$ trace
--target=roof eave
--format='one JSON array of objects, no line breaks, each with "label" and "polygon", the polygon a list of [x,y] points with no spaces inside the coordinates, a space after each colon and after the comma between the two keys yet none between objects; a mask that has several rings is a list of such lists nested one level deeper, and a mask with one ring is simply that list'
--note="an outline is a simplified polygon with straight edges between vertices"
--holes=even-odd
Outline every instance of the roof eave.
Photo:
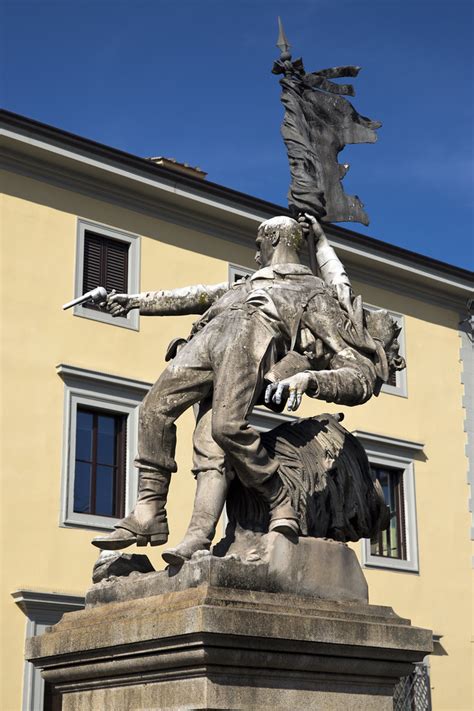
[{"label": "roof eave", "polygon": [[[180,174],[168,168],[154,164],[148,160],[7,111],[0,111],[0,131],[15,149],[29,154],[32,160],[62,163],[70,169],[73,163],[75,168],[107,180],[119,182],[132,181],[136,190],[155,192],[160,189],[166,200],[177,203],[192,200],[195,210],[220,211],[222,221],[239,222],[241,228],[253,226],[258,221],[277,214],[288,214],[287,208],[202,179]],[[474,277],[473,272],[422,255],[336,225],[327,225],[326,229],[332,241],[348,260],[356,264],[371,261],[381,270],[402,269],[408,278],[429,282],[434,279],[441,288],[462,299],[466,297],[472,288]]]}]

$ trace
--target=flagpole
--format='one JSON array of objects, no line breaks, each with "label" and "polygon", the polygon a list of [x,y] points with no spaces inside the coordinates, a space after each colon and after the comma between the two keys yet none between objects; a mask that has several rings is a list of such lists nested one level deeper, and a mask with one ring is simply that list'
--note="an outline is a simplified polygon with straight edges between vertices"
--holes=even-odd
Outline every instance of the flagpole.
[{"label": "flagpole", "polygon": [[[288,75],[291,75],[292,69],[290,47],[291,47],[285,34],[281,19],[278,15],[278,24],[279,32],[276,45],[280,51],[280,61],[284,68],[286,62],[286,67]],[[316,248],[314,234],[310,224],[307,233],[307,243],[309,258],[309,263],[312,273],[318,276],[318,268],[316,256]]]}]

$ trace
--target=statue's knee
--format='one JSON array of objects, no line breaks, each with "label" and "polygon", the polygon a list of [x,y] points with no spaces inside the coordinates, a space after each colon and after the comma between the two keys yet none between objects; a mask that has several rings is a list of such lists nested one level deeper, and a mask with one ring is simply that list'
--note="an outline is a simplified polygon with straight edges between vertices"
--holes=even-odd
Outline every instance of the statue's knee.
[{"label": "statue's knee", "polygon": [[149,403],[143,402],[139,409],[139,423],[141,427],[146,427],[151,425],[155,425],[163,419],[166,419],[167,415],[166,409],[164,406],[165,403],[157,401],[158,402]]},{"label": "statue's knee", "polygon": [[234,423],[227,421],[223,422],[217,421],[213,422],[212,431],[212,435],[214,440],[227,454],[231,452],[236,441],[239,427],[235,427]]},{"label": "statue's knee", "polygon": [[229,433],[228,428],[224,422],[218,421],[214,421],[212,424],[212,436],[214,440],[222,449],[226,448],[225,446],[229,438]]},{"label": "statue's knee", "polygon": [[219,427],[213,427],[212,431],[212,435],[214,440],[218,445],[224,449],[225,441],[222,431]]}]

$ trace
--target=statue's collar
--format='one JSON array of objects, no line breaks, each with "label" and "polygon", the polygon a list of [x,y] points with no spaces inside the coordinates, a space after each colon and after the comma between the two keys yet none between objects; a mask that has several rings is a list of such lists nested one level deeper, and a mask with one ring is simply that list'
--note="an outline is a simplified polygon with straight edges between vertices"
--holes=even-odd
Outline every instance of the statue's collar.
[{"label": "statue's collar", "polygon": [[271,279],[275,277],[275,275],[283,275],[281,276],[290,275],[312,275],[312,271],[307,267],[305,265],[293,263],[287,263],[285,264],[279,264],[265,267],[255,272],[249,279],[252,280],[263,278],[264,279]]}]

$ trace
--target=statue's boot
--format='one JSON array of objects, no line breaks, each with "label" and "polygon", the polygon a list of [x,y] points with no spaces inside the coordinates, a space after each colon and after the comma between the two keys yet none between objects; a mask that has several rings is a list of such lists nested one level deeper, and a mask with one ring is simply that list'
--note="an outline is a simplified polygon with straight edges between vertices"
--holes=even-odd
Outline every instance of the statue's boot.
[{"label": "statue's boot", "polygon": [[169,532],[165,507],[171,475],[167,470],[153,471],[141,470],[139,476],[139,488],[137,502],[132,512],[115,526],[115,530],[110,534],[94,537],[92,544],[102,549],[113,550],[125,548],[131,545],[144,546],[148,544],[155,546],[167,543]]},{"label": "statue's boot", "polygon": [[280,532],[290,538],[296,538],[300,532],[298,515],[291,503],[290,495],[277,473],[276,473],[264,483],[262,492],[267,500],[270,508],[270,516],[269,531],[275,531]]},{"label": "statue's boot", "polygon": [[217,524],[223,510],[230,482],[225,475],[218,471],[206,471],[198,473],[197,484],[193,511],[190,523],[183,539],[176,547],[165,550],[162,554],[162,558],[170,565],[182,565],[185,561],[190,559],[195,552],[202,550],[209,550],[215,534]]}]

